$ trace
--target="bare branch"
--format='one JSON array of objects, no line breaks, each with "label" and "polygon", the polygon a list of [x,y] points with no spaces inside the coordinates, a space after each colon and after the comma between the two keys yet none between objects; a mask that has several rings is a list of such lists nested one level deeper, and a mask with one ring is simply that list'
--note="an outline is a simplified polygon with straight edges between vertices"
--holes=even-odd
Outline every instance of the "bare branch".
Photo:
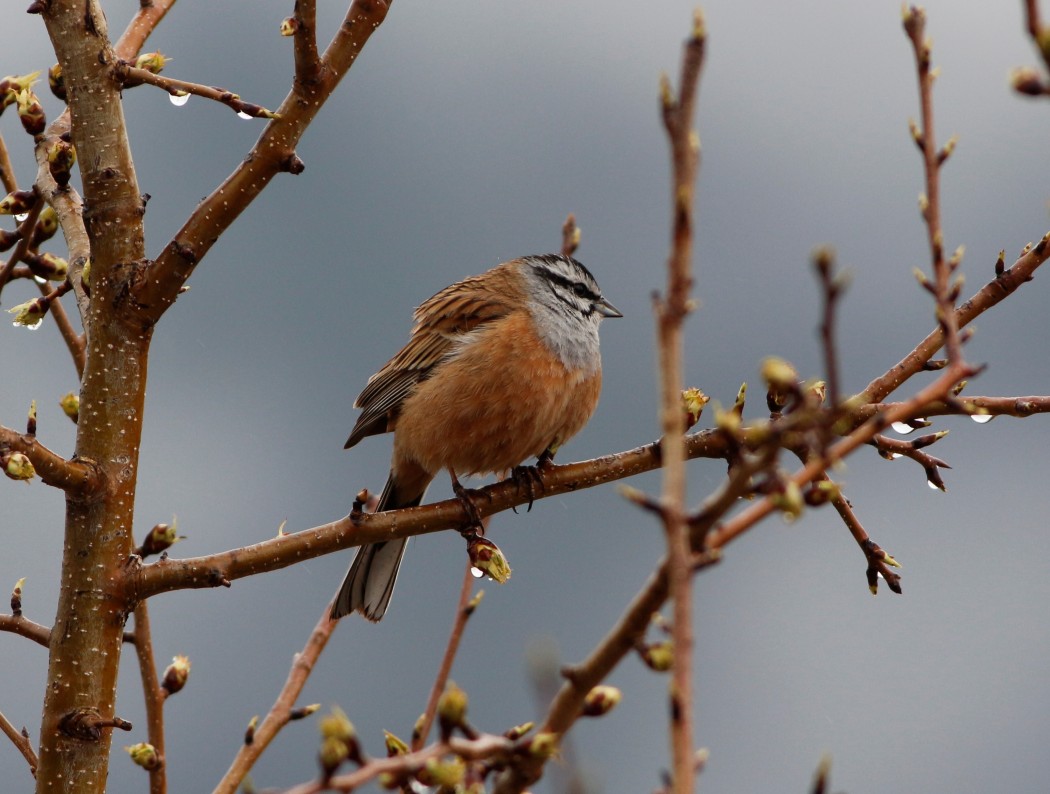
[{"label": "bare branch", "polygon": [[673,637],[675,651],[670,698],[672,765],[673,794],[688,794],[695,789],[695,773],[693,735],[692,658],[692,572],[689,560],[689,539],[685,511],[686,488],[685,449],[686,413],[682,405],[683,375],[683,339],[682,326],[690,308],[692,240],[695,183],[699,162],[700,142],[693,125],[698,84],[705,48],[706,35],[700,11],[695,12],[692,34],[685,43],[677,97],[665,80],[663,87],[663,121],[670,145],[672,164],[672,248],[668,263],[668,282],[666,298],[655,303],[658,329],[664,474],[660,513],[666,533],[669,587],[673,603]]},{"label": "bare branch", "polygon": [[[437,708],[439,698],[444,690],[468,619],[473,614],[476,604],[472,602],[470,597],[474,580],[469,559],[465,567],[463,580],[450,635],[418,729],[412,735],[412,751],[421,750],[430,731]],[[484,523],[487,529],[488,519]]]},{"label": "bare branch", "polygon": [[[962,329],[983,313],[1003,300],[1032,278],[1034,273],[1050,256],[1050,231],[1039,242],[1026,248],[1012,266],[983,287],[954,311],[956,326]],[[913,375],[923,370],[924,366],[944,344],[944,328],[938,327],[925,338],[905,357],[885,373],[869,383],[861,393],[866,401],[880,402]]]},{"label": "bare branch", "polygon": [[1,711],[0,713],[0,728],[11,741],[23,756],[29,765],[30,773],[35,777],[38,764],[38,759],[30,741],[27,735],[23,732],[18,732]]},{"label": "bare branch", "polygon": [[2,186],[6,194],[17,190],[17,183],[15,175],[10,159],[7,147],[2,135],[0,135],[0,186]]},{"label": "bare branch", "polygon": [[148,608],[146,602],[137,605],[134,611],[134,644],[138,661],[145,705],[148,742],[155,750],[161,762],[149,769],[150,787],[150,794],[165,794],[167,790],[166,765],[164,761],[165,747],[163,706],[166,694],[159,684],[155,662]]},{"label": "bare branch", "polygon": [[320,67],[320,59],[317,46],[316,15],[316,0],[296,0],[294,14],[297,25],[295,30],[294,37],[295,82],[304,87],[304,93],[308,93],[312,90],[311,86],[317,79]]},{"label": "bare branch", "polygon": [[269,123],[250,154],[198,207],[134,287],[135,299],[149,319],[157,320],[175,300],[182,286],[214,243],[278,173],[303,168],[295,155],[295,147],[303,133],[342,78],[350,68],[373,33],[384,20],[390,4],[388,0],[354,0],[342,24],[322,58],[322,72],[309,95],[309,101],[303,101],[303,85],[297,85],[276,111],[279,117]]},{"label": "bare branch", "polygon": [[40,444],[34,436],[23,434],[0,425],[0,451],[20,452],[26,455],[43,482],[72,494],[84,494],[96,491],[101,485],[101,474],[95,466],[83,460],[67,460]]},{"label": "bare branch", "polygon": [[936,314],[943,332],[948,360],[956,364],[962,360],[961,346],[958,335],[959,325],[955,310],[950,279],[958,264],[958,259],[945,260],[941,212],[939,171],[944,161],[950,153],[954,143],[949,144],[942,150],[938,148],[935,137],[932,92],[937,70],[931,69],[931,43],[925,32],[926,15],[924,9],[912,6],[904,8],[903,17],[904,28],[913,46],[919,85],[921,128],[912,127],[913,136],[923,155],[926,192],[919,202],[926,225],[934,281],[933,290],[936,303]]},{"label": "bare branch", "polygon": [[131,60],[138,54],[146,40],[174,4],[176,0],[149,0],[149,2],[142,2],[139,9],[114,47],[117,57],[126,60]]},{"label": "bare branch", "polygon": [[9,632],[20,635],[33,641],[45,648],[49,648],[50,636],[50,628],[34,622],[21,615],[0,614],[0,631]]},{"label": "bare branch", "polygon": [[227,90],[160,75],[143,68],[136,67],[125,61],[119,61],[113,69],[125,86],[135,86],[141,84],[150,84],[161,88],[174,96],[192,94],[224,104],[235,112],[258,118],[271,119],[277,117],[273,112],[261,106],[241,100],[240,96]]},{"label": "bare branch", "polygon": [[256,761],[290,719],[295,704],[338,622],[330,619],[332,601],[323,610],[302,651],[295,655],[286,681],[273,705],[262,722],[257,725],[253,733],[251,743],[243,743],[229,768],[214,790],[214,794],[234,794]]}]

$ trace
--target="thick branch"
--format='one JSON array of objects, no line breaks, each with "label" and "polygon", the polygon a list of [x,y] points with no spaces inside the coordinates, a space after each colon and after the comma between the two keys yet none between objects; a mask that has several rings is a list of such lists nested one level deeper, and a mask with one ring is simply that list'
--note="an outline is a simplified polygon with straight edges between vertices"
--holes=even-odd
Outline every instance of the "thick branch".
[{"label": "thick branch", "polygon": [[321,74],[314,83],[296,83],[277,111],[279,117],[268,124],[249,156],[201,203],[135,286],[135,299],[149,319],[156,321],[173,302],[198,263],[222,234],[280,171],[296,169],[295,148],[303,133],[360,53],[372,34],[384,20],[389,7],[389,0],[355,0],[341,26],[322,58]]}]

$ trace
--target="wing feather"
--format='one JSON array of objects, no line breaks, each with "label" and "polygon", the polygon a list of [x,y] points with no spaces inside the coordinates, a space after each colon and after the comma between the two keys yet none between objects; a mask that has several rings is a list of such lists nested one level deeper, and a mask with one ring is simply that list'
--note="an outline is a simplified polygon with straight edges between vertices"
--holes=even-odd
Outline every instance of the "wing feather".
[{"label": "wing feather", "polygon": [[[474,277],[464,280],[444,289],[420,305],[413,314],[416,324],[406,345],[372,377],[354,404],[362,410],[346,444],[346,448],[352,447],[364,437],[392,430],[401,406],[417,384],[429,377],[436,365],[451,352],[464,335],[509,314],[514,297],[493,289],[489,278]],[[495,283],[506,285],[506,280],[498,279]]]}]

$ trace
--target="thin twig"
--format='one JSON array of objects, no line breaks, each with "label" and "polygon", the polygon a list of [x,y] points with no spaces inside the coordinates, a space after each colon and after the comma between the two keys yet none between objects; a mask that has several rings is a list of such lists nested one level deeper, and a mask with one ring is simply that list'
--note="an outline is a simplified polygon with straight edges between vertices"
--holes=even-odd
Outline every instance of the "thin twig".
[{"label": "thin twig", "polygon": [[[85,364],[86,348],[85,338],[75,330],[61,301],[52,299],[49,312],[70,354],[77,372],[78,380],[82,379]],[[47,284],[39,284],[39,289],[42,295],[47,296],[51,294]]]},{"label": "thin twig", "polygon": [[2,135],[0,135],[0,185],[6,193],[14,192],[17,188],[17,180],[10,160],[9,153]]},{"label": "thin twig", "polygon": [[706,36],[702,15],[695,11],[692,34],[685,44],[681,67],[678,96],[674,95],[666,77],[662,87],[664,124],[670,144],[672,164],[672,248],[668,263],[668,284],[666,298],[657,302],[661,399],[663,478],[660,513],[666,532],[669,586],[673,607],[672,635],[675,648],[670,697],[670,733],[672,764],[672,785],[674,794],[689,794],[695,790],[695,774],[693,734],[693,678],[692,571],[689,562],[689,539],[685,511],[686,488],[685,465],[685,412],[680,401],[683,387],[683,324],[690,309],[692,237],[695,183],[699,162],[699,139],[693,125],[699,77],[703,59]]},{"label": "thin twig", "polygon": [[0,728],[8,737],[23,756],[29,765],[30,772],[35,779],[38,763],[38,759],[30,741],[27,735],[19,731],[13,726],[2,712],[0,712]]},{"label": "thin twig", "polygon": [[330,619],[331,601],[323,610],[302,651],[296,654],[284,685],[270,710],[262,721],[256,726],[251,743],[243,743],[229,768],[214,790],[214,794],[234,794],[256,761],[290,719],[292,709],[338,622]]},{"label": "thin twig", "polygon": [[465,626],[473,610],[468,608],[474,580],[471,563],[468,559],[456,608],[454,620],[444,654],[432,687],[419,729],[414,732],[412,739],[412,751],[418,751],[422,749],[432,726],[440,696],[444,692],[453,663],[458,650]]},{"label": "thin twig", "polygon": [[332,790],[346,792],[354,791],[381,775],[388,775],[395,780],[410,777],[424,768],[428,760],[451,754],[470,761],[482,761],[488,759],[506,760],[512,758],[515,750],[514,742],[504,737],[481,733],[476,738],[468,739],[453,737],[447,742],[437,742],[418,751],[386,758],[371,759],[354,772],[334,777],[326,782],[318,780],[305,783],[287,790],[282,794],[315,794],[319,792]]},{"label": "thin twig", "polygon": [[[1033,246],[1027,246],[1012,266],[985,285],[954,311],[956,326],[961,329],[985,312],[1006,298],[1024,284],[1032,280],[1033,274],[1050,256],[1050,231]],[[880,402],[912,376],[923,370],[924,365],[944,346],[945,337],[943,328],[938,326],[899,362],[867,385],[861,394],[866,401]]]},{"label": "thin twig", "polygon": [[133,66],[127,62],[123,61],[114,66],[124,85],[133,86],[144,83],[160,87],[173,96],[192,94],[227,105],[235,112],[258,118],[270,119],[277,118],[275,113],[259,105],[243,101],[239,95],[224,89],[200,84],[156,74],[146,69]]},{"label": "thin twig", "polygon": [[961,345],[958,334],[959,326],[955,311],[951,276],[958,263],[954,257],[951,261],[945,260],[940,197],[940,168],[954,147],[954,140],[939,150],[935,136],[932,91],[936,73],[931,67],[931,44],[925,33],[926,14],[923,8],[911,7],[904,10],[904,28],[912,44],[915,57],[919,88],[921,127],[913,129],[913,136],[923,155],[926,192],[920,203],[926,227],[934,280],[933,291],[936,303],[937,319],[944,331],[946,353],[949,361],[954,363],[962,360]]},{"label": "thin twig", "polygon": [[148,608],[146,602],[139,602],[134,611],[134,643],[141,679],[146,712],[148,740],[160,757],[160,764],[149,770],[150,784],[150,794],[164,794],[167,790],[163,706],[167,695],[159,684],[154,655]]},{"label": "thin twig", "polygon": [[26,254],[31,244],[32,233],[43,207],[44,203],[38,195],[29,210],[27,216],[19,225],[21,236],[4,266],[0,270],[0,293],[4,287],[12,275],[15,266]]},{"label": "thin twig", "polygon": [[150,0],[141,4],[138,10],[114,47],[117,57],[129,61],[138,54],[146,40],[174,4],[176,0]]},{"label": "thin twig", "polygon": [[569,213],[562,227],[562,239],[561,252],[563,256],[573,256],[579,245],[581,237],[581,231],[576,223],[575,214]]}]

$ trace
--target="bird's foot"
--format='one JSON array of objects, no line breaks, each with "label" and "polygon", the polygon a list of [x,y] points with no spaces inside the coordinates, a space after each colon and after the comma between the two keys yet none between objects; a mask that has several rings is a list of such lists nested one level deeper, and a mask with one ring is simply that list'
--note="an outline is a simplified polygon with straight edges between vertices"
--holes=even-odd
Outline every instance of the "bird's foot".
[{"label": "bird's foot", "polygon": [[511,471],[510,479],[514,481],[520,490],[524,490],[528,498],[527,512],[531,511],[536,495],[542,495],[545,489],[543,478],[543,470],[549,466],[550,457],[545,460],[542,455],[537,464],[532,466],[522,465],[514,467]]},{"label": "bird's foot", "polygon": [[464,487],[454,475],[452,481],[452,487],[455,494],[464,508],[470,522],[469,526],[462,530],[460,534],[469,539],[478,534],[484,534],[484,527],[481,514],[476,501],[478,497],[485,496],[484,492]]}]

